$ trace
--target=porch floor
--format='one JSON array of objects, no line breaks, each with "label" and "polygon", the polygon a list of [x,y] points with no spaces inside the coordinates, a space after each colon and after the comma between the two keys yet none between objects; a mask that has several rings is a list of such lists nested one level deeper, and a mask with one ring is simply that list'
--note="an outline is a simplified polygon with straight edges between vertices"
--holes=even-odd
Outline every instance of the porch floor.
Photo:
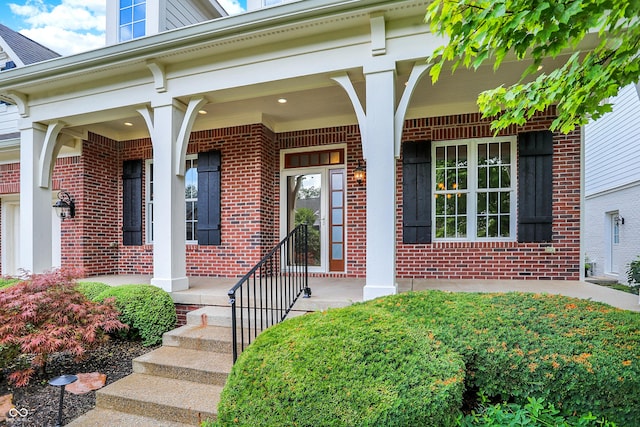
[{"label": "porch floor", "polygon": [[[398,279],[398,292],[402,292],[434,289],[455,292],[508,292],[512,291],[556,294],[602,302],[623,309],[640,312],[639,296],[582,281],[542,280],[469,280],[417,279]],[[334,307],[343,307],[363,300],[364,279],[336,278],[321,278],[311,277],[308,282],[313,294],[310,298],[299,298],[293,309],[297,311],[314,311]],[[188,290],[173,292],[172,297],[175,303],[186,304],[228,306],[227,292],[239,279],[231,278],[190,277],[190,286]],[[89,277],[82,280],[102,282],[111,285],[134,284],[149,284],[151,279],[150,275],[107,275]]]}]

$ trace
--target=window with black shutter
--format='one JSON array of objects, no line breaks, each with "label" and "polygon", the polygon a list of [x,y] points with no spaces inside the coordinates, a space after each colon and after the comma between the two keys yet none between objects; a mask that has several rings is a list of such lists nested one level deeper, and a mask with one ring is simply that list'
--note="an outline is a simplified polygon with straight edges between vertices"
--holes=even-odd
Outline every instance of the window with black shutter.
[{"label": "window with black shutter", "polygon": [[403,166],[403,243],[417,244],[431,242],[431,146],[430,141],[404,142],[402,146]]},{"label": "window with black shutter", "polygon": [[197,230],[198,244],[203,245],[221,245],[221,155],[220,151],[210,151],[198,154],[198,192],[197,209],[198,213]]},{"label": "window with black shutter", "polygon": [[522,133],[518,135],[518,178],[519,182],[518,201],[518,242],[548,242],[552,240],[552,196],[553,185],[552,170],[553,148],[553,135],[551,131],[539,131]]},{"label": "window with black shutter", "polygon": [[123,245],[142,245],[142,160],[131,160],[123,162]]}]

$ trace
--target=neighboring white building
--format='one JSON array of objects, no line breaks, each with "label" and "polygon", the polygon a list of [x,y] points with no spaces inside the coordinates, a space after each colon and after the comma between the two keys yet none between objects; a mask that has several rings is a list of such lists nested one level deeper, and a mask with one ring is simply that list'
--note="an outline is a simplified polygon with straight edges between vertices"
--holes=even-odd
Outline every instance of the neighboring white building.
[{"label": "neighboring white building", "polygon": [[640,85],[630,85],[620,90],[617,96],[612,99],[613,111],[585,127],[585,222],[583,242],[586,257],[595,264],[593,274],[599,276],[608,276],[622,283],[627,281],[626,273],[628,263],[640,255]]}]

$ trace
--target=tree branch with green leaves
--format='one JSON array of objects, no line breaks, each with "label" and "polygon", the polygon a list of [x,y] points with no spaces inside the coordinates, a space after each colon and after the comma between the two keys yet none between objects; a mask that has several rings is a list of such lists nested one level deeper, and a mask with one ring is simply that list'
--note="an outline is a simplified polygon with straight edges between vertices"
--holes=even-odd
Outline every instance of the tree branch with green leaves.
[{"label": "tree branch with green leaves", "polygon": [[[476,101],[484,118],[492,118],[492,129],[497,132],[511,125],[522,125],[536,113],[554,105],[558,105],[558,114],[550,129],[568,133],[591,120],[597,118],[612,110],[606,99],[616,95],[621,87],[638,82],[640,75],[638,56],[640,45],[640,0],[527,0],[436,0],[428,7],[426,19],[434,33],[449,39],[449,43],[438,48],[429,59],[433,64],[430,70],[432,81],[436,82],[445,66],[449,64],[453,74],[459,66],[476,69],[490,60],[495,71],[506,59],[527,60],[531,63],[521,75],[519,82],[510,86],[503,86],[482,92]],[[566,54],[569,58],[558,68],[535,76],[544,58],[556,58]],[[594,35],[594,43],[586,49],[580,45],[589,36]]]}]

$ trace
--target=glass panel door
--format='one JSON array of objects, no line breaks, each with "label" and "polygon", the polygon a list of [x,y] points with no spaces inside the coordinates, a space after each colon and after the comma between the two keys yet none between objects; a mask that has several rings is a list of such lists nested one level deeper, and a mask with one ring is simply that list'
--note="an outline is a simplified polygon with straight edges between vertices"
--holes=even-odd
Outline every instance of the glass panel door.
[{"label": "glass panel door", "polygon": [[330,199],[329,204],[330,216],[330,238],[329,267],[330,271],[344,271],[344,198],[345,188],[344,171],[341,169],[337,170],[330,170]]},{"label": "glass panel door", "polygon": [[310,267],[320,267],[322,264],[322,234],[323,236],[322,223],[324,218],[321,216],[322,206],[322,173],[289,174],[286,178],[287,202],[286,211],[287,233],[291,232],[294,228],[303,223],[308,225],[308,246],[309,254],[308,261]]},{"label": "glass panel door", "polygon": [[345,271],[345,238],[346,234],[345,217],[345,199],[346,183],[344,168],[332,169],[326,166],[306,169],[284,171],[283,176],[282,199],[283,203],[281,220],[284,227],[282,231],[287,234],[300,224],[305,223],[308,227],[308,243],[309,255],[308,259],[310,270],[316,272]]}]

